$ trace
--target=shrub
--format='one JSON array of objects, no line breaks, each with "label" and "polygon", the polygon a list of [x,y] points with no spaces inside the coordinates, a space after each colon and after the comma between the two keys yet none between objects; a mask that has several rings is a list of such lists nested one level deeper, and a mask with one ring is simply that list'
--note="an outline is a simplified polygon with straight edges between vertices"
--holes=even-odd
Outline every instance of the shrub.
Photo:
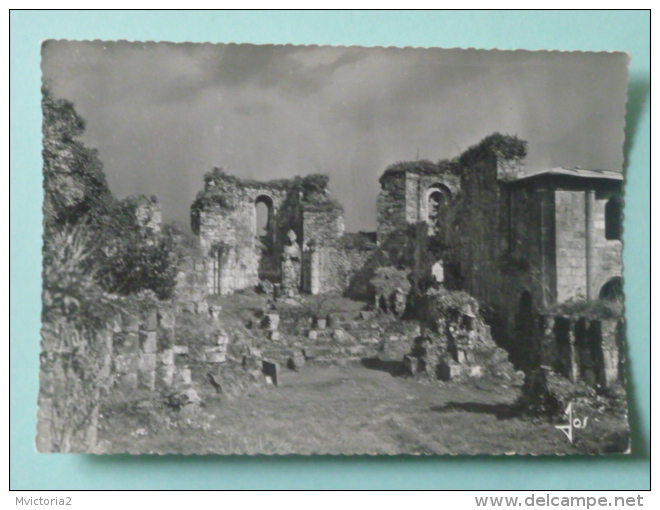
[{"label": "shrub", "polygon": [[390,266],[377,268],[374,273],[374,277],[370,281],[371,285],[373,286],[377,294],[388,296],[392,295],[397,289],[401,289],[406,294],[411,290],[411,284],[408,279],[408,272]]}]

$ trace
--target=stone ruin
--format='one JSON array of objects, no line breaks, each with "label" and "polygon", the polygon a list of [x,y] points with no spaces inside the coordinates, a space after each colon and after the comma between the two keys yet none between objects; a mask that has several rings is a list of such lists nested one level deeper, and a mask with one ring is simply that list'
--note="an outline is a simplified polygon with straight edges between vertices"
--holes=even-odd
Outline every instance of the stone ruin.
[{"label": "stone ruin", "polygon": [[[470,358],[474,353],[461,347],[462,338],[482,337],[484,344],[504,346],[518,368],[531,369],[544,360],[559,371],[588,379],[591,384],[615,384],[612,361],[607,361],[607,376],[591,376],[588,370],[565,371],[564,355],[548,355],[541,316],[555,304],[577,299],[591,300],[606,297],[621,279],[620,209],[621,175],[615,172],[562,168],[527,175],[524,170],[526,143],[514,137],[492,134],[453,160],[402,162],[389,166],[380,178],[381,190],[377,200],[378,224],[376,233],[344,233],[343,207],[330,195],[327,177],[316,175],[264,182],[240,179],[217,169],[205,176],[205,185],[191,207],[192,228],[199,237],[201,252],[193,265],[206,295],[224,295],[258,286],[277,296],[292,298],[302,294],[337,293],[374,302],[374,310],[401,318],[410,317],[410,310],[431,299],[426,292],[437,287],[467,292],[487,307],[492,330],[481,328],[481,319],[468,313],[447,332],[429,331],[434,335],[442,334],[453,356],[440,371],[445,378],[466,372],[465,367],[482,365]],[[406,282],[390,289],[374,284],[381,270],[407,273]],[[615,359],[605,333],[597,343],[604,356]],[[260,229],[257,209],[260,205],[266,209],[266,217]],[[480,326],[464,332],[471,321]],[[278,340],[280,333],[270,332],[271,339]],[[428,315],[418,319],[428,325]]]},{"label": "stone ruin", "polygon": [[[561,168],[526,176],[524,168],[525,143],[516,138],[492,135],[452,160],[403,162],[389,166],[380,178],[381,190],[377,200],[378,222],[377,232],[345,233],[343,208],[330,194],[327,176],[317,175],[269,181],[242,180],[217,168],[205,175],[203,187],[191,207],[191,225],[199,240],[199,251],[183,261],[177,284],[178,305],[217,321],[222,311],[208,309],[207,297],[258,288],[272,300],[297,299],[302,295],[341,294],[370,302],[373,310],[336,320],[331,315],[309,318],[285,316],[274,303],[258,322],[258,327],[245,333],[267,361],[299,369],[308,360],[364,356],[399,357],[412,373],[425,372],[445,380],[487,375],[519,380],[507,359],[507,352],[518,368],[529,369],[544,363],[570,379],[610,386],[621,380],[619,354],[621,335],[612,341],[610,330],[623,331],[606,321],[570,323],[566,335],[563,318],[553,319],[546,312],[555,304],[572,299],[601,297],[610,292],[621,273],[620,211],[616,210],[621,191],[621,177],[612,172]],[[138,328],[138,351],[121,353],[116,366],[137,367],[137,375],[127,375],[125,383],[149,386],[187,376],[167,367],[177,367],[176,355],[184,356],[185,344],[154,351],[153,332],[146,321]],[[225,347],[209,344],[203,354],[209,362],[223,363]],[[451,293],[469,296],[469,305],[439,303]],[[157,215],[153,203],[144,203],[141,216],[147,226]],[[378,280],[378,276],[399,274],[396,285]],[[388,335],[382,325],[407,331]],[[488,326],[478,310],[488,309]],[[347,327],[327,327],[332,320]]]}]

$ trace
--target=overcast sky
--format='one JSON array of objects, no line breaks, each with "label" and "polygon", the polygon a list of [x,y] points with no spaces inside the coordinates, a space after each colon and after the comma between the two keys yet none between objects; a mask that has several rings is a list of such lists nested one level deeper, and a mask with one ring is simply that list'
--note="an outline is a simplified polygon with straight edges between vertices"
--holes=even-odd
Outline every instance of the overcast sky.
[{"label": "overcast sky", "polygon": [[527,170],[532,171],[557,166],[622,170],[627,58],[624,54],[596,53],[373,48],[49,41],[43,45],[42,73],[55,96],[71,100],[88,123],[83,142],[99,149],[111,189],[119,198],[131,194],[156,194],[161,202],[164,220],[189,224],[189,205],[203,185],[202,175],[217,165],[241,177],[268,179],[315,173],[329,173],[331,190],[345,206],[347,231],[375,230],[378,178],[386,166],[399,160],[451,158],[493,132],[515,134],[528,141]]}]

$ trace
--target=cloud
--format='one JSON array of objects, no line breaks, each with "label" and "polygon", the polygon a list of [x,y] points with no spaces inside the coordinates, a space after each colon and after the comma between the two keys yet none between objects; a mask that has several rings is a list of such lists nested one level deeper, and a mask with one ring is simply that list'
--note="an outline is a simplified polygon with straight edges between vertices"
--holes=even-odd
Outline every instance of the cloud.
[{"label": "cloud", "polygon": [[627,58],[622,54],[375,48],[50,41],[43,46],[43,76],[50,81],[54,95],[72,100],[87,123],[86,142],[99,148],[111,186],[117,194],[154,193],[160,196],[165,219],[188,223],[189,205],[201,186],[203,174],[213,166],[223,166],[240,176],[266,179],[318,172],[329,173],[331,189],[345,205],[347,229],[375,229],[375,207],[379,176],[387,165],[402,159],[452,157],[494,131],[516,134],[529,141],[529,169],[566,165],[621,169]]}]

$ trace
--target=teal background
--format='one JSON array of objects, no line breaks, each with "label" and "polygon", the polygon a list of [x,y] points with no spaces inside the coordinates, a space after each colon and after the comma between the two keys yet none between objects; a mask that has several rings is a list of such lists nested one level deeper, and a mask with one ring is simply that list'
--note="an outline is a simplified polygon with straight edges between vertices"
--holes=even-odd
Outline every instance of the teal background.
[{"label": "teal background", "polygon": [[[650,489],[650,11],[396,11],[229,12],[11,11],[10,18],[10,370],[10,485],[11,489],[359,489]],[[630,418],[633,432],[633,453],[628,456],[588,457],[333,457],[109,456],[37,454],[34,449],[38,379],[41,248],[41,176],[40,41],[48,39],[84,39],[356,45],[464,47],[512,49],[609,50],[627,51],[632,54],[626,136],[626,184],[624,274],[627,309]]]}]

